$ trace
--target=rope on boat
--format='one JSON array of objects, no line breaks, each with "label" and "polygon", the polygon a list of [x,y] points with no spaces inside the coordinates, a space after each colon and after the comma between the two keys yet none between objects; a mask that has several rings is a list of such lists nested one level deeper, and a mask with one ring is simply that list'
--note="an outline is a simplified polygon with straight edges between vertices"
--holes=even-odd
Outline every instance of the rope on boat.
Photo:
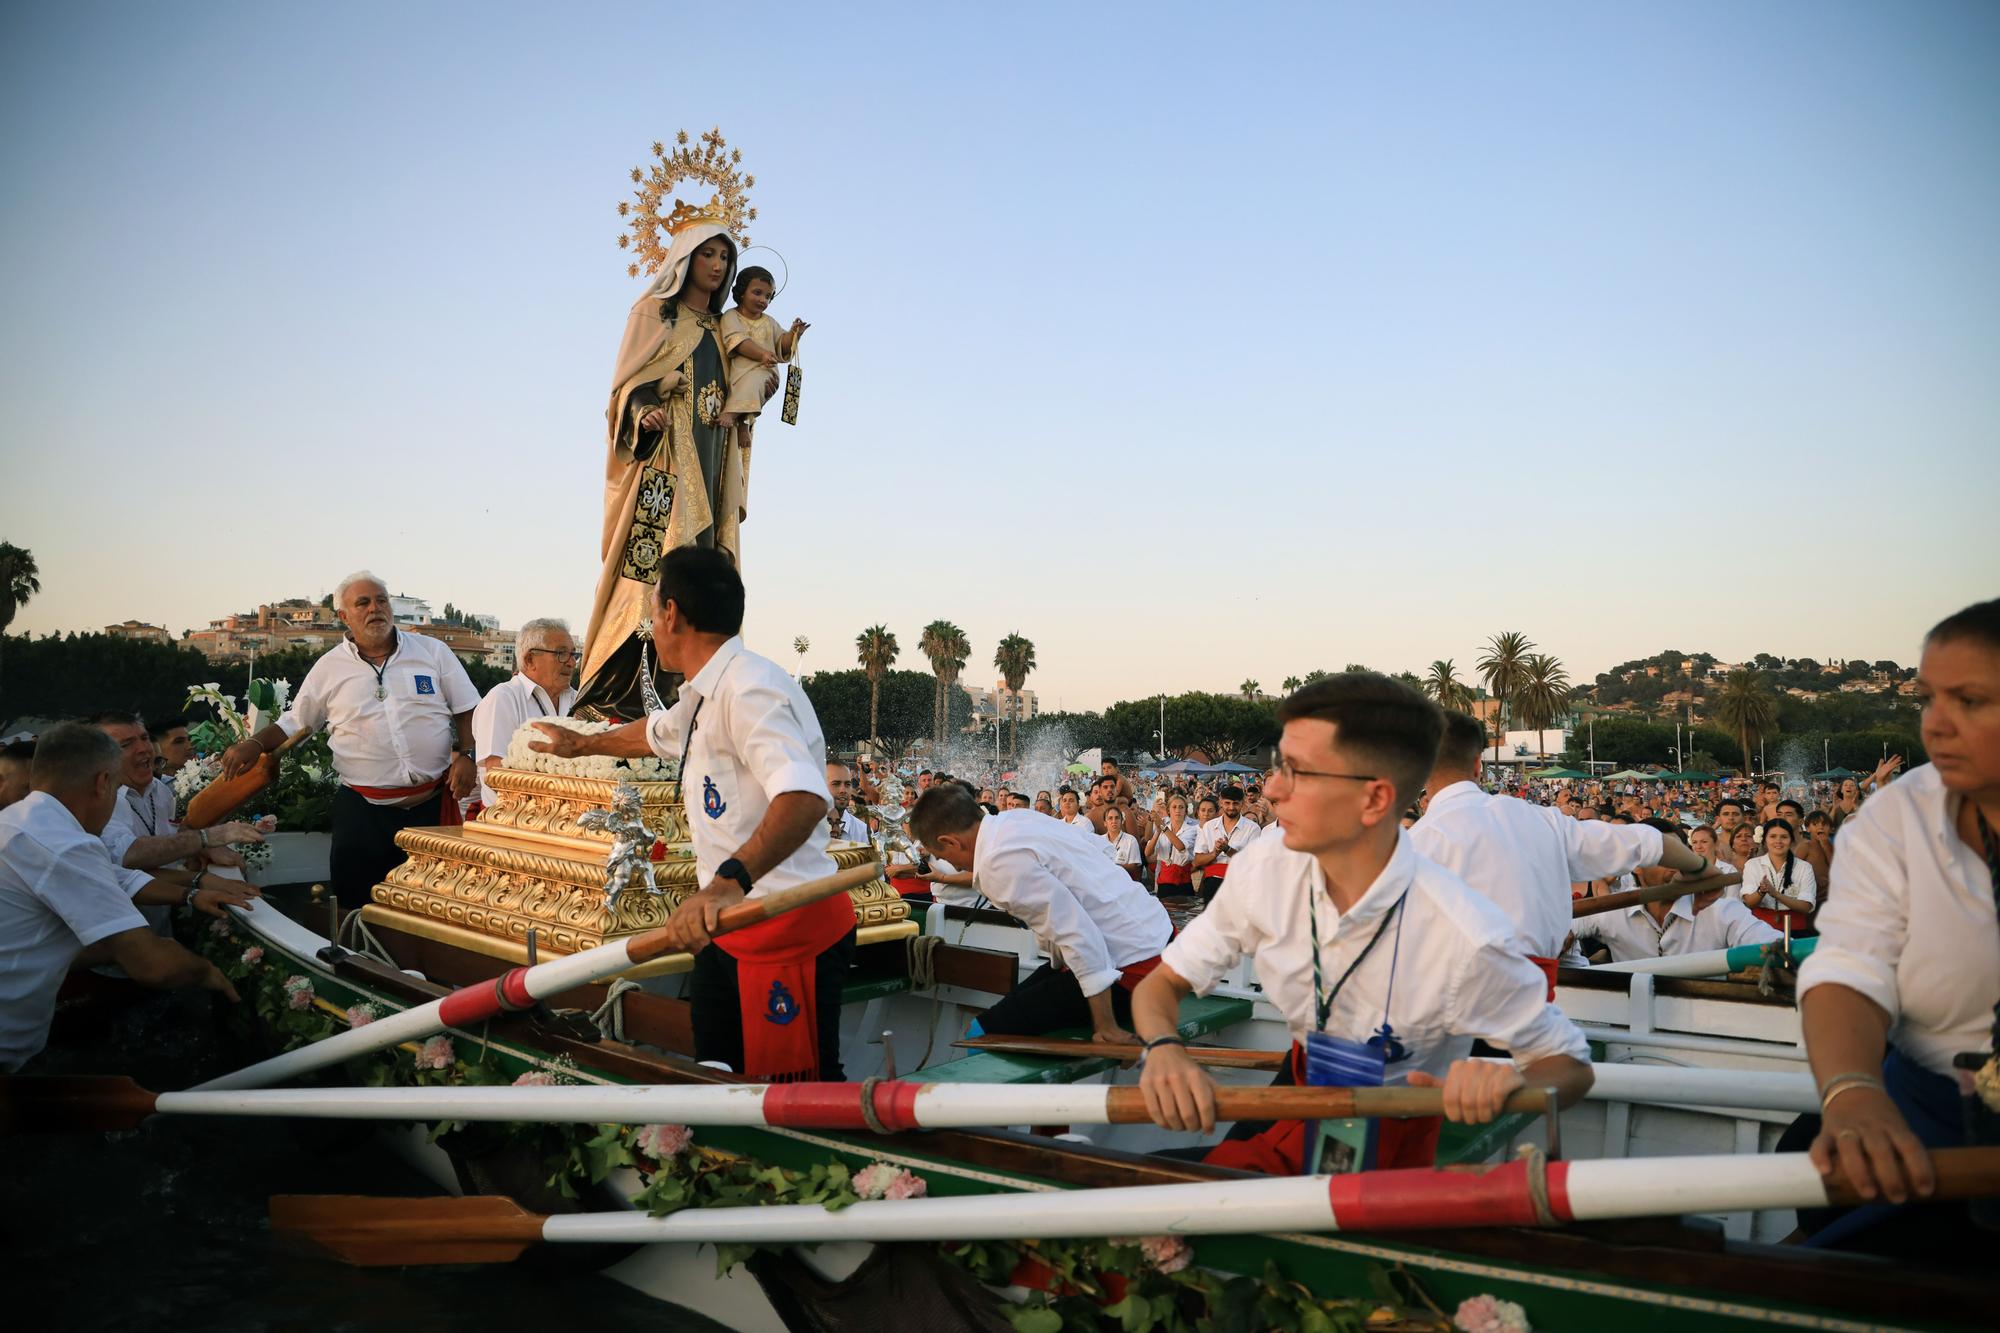
[{"label": "rope on boat", "polygon": [[348,914],[341,926],[334,944],[373,959],[399,971],[403,969],[373,933],[359,910]]},{"label": "rope on boat", "polygon": [[627,978],[619,977],[611,980],[607,988],[607,998],[601,1006],[590,1014],[590,1018],[602,1038],[622,1043],[626,1042],[622,999],[626,993],[644,989],[637,983]]},{"label": "rope on boat", "polygon": [[[933,991],[936,985],[935,954],[942,941],[942,936],[917,935],[906,938],[906,963],[913,991]],[[915,1068],[919,1070],[927,1067],[932,1055],[942,1013],[942,1006],[933,995],[933,1009],[924,1053]]]},{"label": "rope on boat", "polygon": [[1522,1144],[1516,1156],[1525,1163],[1528,1192],[1538,1226],[1554,1226],[1558,1220],[1551,1207],[1547,1179],[1547,1157],[1542,1149],[1532,1144]]}]

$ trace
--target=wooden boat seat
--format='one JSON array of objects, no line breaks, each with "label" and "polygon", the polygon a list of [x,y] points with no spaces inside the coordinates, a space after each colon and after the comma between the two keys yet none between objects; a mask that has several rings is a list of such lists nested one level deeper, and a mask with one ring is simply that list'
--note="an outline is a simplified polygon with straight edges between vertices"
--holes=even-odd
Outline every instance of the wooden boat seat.
[{"label": "wooden boat seat", "polygon": [[[1074,1082],[1114,1069],[1115,1061],[1099,1057],[1070,1059],[989,1052],[976,1052],[905,1076],[911,1081],[926,1082],[1046,1084]],[[1253,1004],[1247,999],[1212,996],[1187,998],[1181,1003],[1179,1032],[1191,1041],[1218,1032],[1251,1018]],[[1081,1029],[1065,1029],[1044,1035],[1061,1038],[1087,1038],[1089,1033]]]}]

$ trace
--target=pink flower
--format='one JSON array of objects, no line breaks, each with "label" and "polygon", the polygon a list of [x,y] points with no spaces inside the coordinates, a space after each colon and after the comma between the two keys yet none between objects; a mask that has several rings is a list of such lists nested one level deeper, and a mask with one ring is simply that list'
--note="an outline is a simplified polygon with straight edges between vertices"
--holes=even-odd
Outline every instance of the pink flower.
[{"label": "pink flower", "polygon": [[241,956],[242,963],[248,966],[256,966],[260,964],[266,954],[262,947],[254,946],[245,950]]},{"label": "pink flower", "polygon": [[312,1005],[314,993],[309,979],[302,975],[295,975],[287,978],[283,988],[286,994],[288,1007],[295,1010],[304,1010]]},{"label": "pink flower", "polygon": [[351,1027],[357,1027],[364,1026],[375,1021],[378,1016],[373,1005],[364,1003],[346,1009],[346,1018]]},{"label": "pink flower", "polygon": [[665,1162],[685,1151],[692,1145],[692,1130],[686,1125],[656,1124],[642,1127],[637,1133],[634,1142],[639,1151],[659,1162]]},{"label": "pink flower", "polygon": [[923,1197],[927,1191],[927,1184],[923,1179],[907,1171],[898,1172],[897,1178],[890,1183],[883,1197],[888,1200],[899,1200]]},{"label": "pink flower", "polygon": [[927,1189],[926,1183],[912,1173],[878,1161],[866,1167],[854,1175],[852,1182],[857,1194],[864,1199],[883,1199],[896,1200],[923,1197]]},{"label": "pink flower", "polygon": [[1454,1315],[1453,1322],[1455,1327],[1465,1333],[1531,1333],[1525,1312],[1519,1304],[1499,1300],[1490,1295],[1483,1294],[1464,1300]]},{"label": "pink flower", "polygon": [[440,1034],[424,1042],[415,1058],[416,1069],[441,1071],[449,1068],[455,1060],[455,1052],[451,1039],[447,1036]]},{"label": "pink flower", "polygon": [[227,938],[231,935],[230,922],[225,919],[215,919],[210,922],[208,926],[209,933],[213,936],[220,938]]},{"label": "pink flower", "polygon": [[556,1082],[555,1077],[547,1071],[541,1070],[530,1070],[517,1077],[514,1081],[514,1086],[553,1086]]},{"label": "pink flower", "polygon": [[1163,1274],[1172,1274],[1186,1268],[1191,1260],[1191,1249],[1186,1240],[1178,1236],[1166,1235],[1141,1237],[1138,1243],[1142,1257],[1152,1268]]}]

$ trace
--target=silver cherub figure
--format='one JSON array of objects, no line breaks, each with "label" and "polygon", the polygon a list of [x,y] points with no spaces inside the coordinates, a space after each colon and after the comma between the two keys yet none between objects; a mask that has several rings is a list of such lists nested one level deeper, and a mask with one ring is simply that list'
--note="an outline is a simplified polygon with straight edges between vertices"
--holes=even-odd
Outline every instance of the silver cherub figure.
[{"label": "silver cherub figure", "polygon": [[910,851],[912,847],[904,826],[911,812],[900,805],[904,789],[899,776],[892,770],[885,777],[879,787],[880,804],[871,804],[865,808],[881,823],[880,834],[883,856],[892,860],[897,850]]},{"label": "silver cherub figure", "polygon": [[641,791],[632,782],[619,782],[610,808],[586,811],[577,821],[579,828],[610,833],[613,837],[612,847],[607,857],[604,887],[607,909],[615,909],[618,895],[627,887],[636,887],[657,895],[662,892],[655,883],[651,855],[656,836],[643,824]]}]

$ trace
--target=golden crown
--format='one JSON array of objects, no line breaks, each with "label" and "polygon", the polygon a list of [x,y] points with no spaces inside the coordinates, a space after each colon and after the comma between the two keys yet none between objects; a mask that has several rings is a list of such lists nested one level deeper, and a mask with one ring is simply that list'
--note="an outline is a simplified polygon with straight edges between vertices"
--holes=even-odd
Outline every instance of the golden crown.
[{"label": "golden crown", "polygon": [[[672,236],[689,227],[711,222],[725,227],[742,246],[750,241],[744,224],[757,218],[757,210],[749,204],[748,190],[755,186],[755,176],[740,173],[741,151],[729,148],[718,126],[691,141],[688,131],[678,131],[673,149],[657,141],[652,144],[653,163],[649,169],[631,168],[630,178],[639,188],[633,192],[637,202],[621,201],[616,208],[620,216],[628,219],[629,230],[618,237],[618,247],[636,252],[638,261],[628,264],[628,276],[657,273],[666,263]],[[715,191],[706,204],[698,205],[670,198],[677,186],[689,181],[709,184]]]}]

